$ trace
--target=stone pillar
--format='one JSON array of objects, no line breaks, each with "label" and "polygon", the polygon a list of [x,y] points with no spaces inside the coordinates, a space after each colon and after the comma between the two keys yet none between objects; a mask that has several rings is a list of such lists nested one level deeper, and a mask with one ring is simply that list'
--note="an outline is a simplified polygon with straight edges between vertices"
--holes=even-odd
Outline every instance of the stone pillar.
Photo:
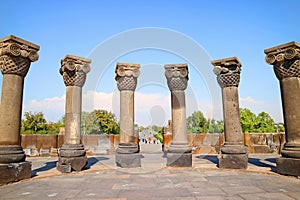
[{"label": "stone pillar", "polygon": [[137,79],[140,74],[140,69],[139,71],[140,66],[139,64],[123,63],[117,63],[116,70],[115,69],[117,86],[120,92],[120,142],[116,151],[116,165],[120,167],[126,168],[141,167],[141,162],[140,158],[139,147],[135,144],[134,135],[134,92],[136,88],[137,83]]},{"label": "stone pillar", "polygon": [[0,40],[0,65],[3,76],[0,115],[0,184],[16,181],[31,177],[31,163],[24,161],[26,157],[21,146],[20,139],[20,131],[22,107],[24,79],[29,69],[31,62],[34,62],[38,60],[39,56],[37,52],[39,50],[39,46],[14,36],[8,36]]},{"label": "stone pillar", "polygon": [[77,171],[81,171],[86,164],[87,160],[85,150],[81,140],[81,120],[82,98],[82,88],[84,84],[86,79],[86,75],[90,70],[90,66],[91,60],[75,56],[70,55],[66,55],[64,59],[61,60],[61,64],[60,73],[63,77],[64,82],[66,86],[66,95],[65,118],[65,138],[64,143],[61,148],[59,154],[59,159],[57,165],[57,169],[63,173],[67,172],[71,172],[73,170]]},{"label": "stone pillar", "polygon": [[293,42],[288,43],[271,48],[265,50],[266,58],[266,63],[273,65],[275,74],[278,79],[280,83],[282,103],[284,119],[285,130],[286,138],[286,142],[282,151],[281,152],[282,157],[277,159],[277,172],[282,174],[300,176],[300,44]]},{"label": "stone pillar", "polygon": [[186,112],[185,95],[185,91],[183,91],[187,88],[188,82],[188,68],[187,64],[173,64],[169,65],[165,65],[165,75],[167,79],[168,86],[171,92],[172,119],[172,136],[173,138],[167,152],[167,166],[192,167],[192,156],[191,149],[188,144],[187,138],[186,123]]},{"label": "stone pillar", "polygon": [[241,62],[235,57],[234,57],[211,61],[214,66],[214,72],[217,76],[217,80],[222,90],[223,110],[225,140],[225,144],[221,147],[221,152],[219,158],[219,168],[247,169],[248,159],[248,155],[247,150],[243,142],[244,140],[240,122],[239,100],[238,93],[238,87],[240,80]]}]

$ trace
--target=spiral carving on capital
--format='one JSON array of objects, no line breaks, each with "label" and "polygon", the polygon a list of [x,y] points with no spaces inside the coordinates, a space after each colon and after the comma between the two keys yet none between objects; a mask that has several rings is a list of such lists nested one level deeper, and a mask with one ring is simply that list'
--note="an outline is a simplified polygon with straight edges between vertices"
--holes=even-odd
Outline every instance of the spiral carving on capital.
[{"label": "spiral carving on capital", "polygon": [[137,78],[138,78],[140,74],[140,69],[139,71],[140,66],[139,64],[121,63],[117,63],[116,69],[115,71],[116,75],[115,79],[117,83],[117,86],[120,91],[125,90],[135,91],[137,84]]},{"label": "spiral carving on capital", "polygon": [[298,43],[294,42],[290,42],[290,43],[285,44],[265,50],[266,55],[265,60],[268,64],[273,65],[274,70],[276,77],[280,80],[290,77],[296,77],[300,78],[300,46]]},{"label": "spiral carving on capital", "polygon": [[165,65],[165,76],[167,79],[167,83],[170,91],[183,91],[187,88],[189,76],[188,78],[188,65],[186,64],[172,64],[170,65]]},{"label": "spiral carving on capital", "polygon": [[212,61],[213,66],[214,64],[214,67],[213,71],[217,76],[218,85],[219,84],[221,88],[228,87],[238,87],[239,85],[240,80],[241,64],[239,60],[235,57],[230,57],[232,58],[228,58],[217,60]]},{"label": "spiral carving on capital", "polygon": [[4,74],[14,74],[19,75],[25,77],[29,69],[31,62],[34,62],[38,60],[39,56],[38,54],[39,46],[31,43],[22,39],[18,38],[14,36],[9,36],[2,39],[0,39],[0,64],[1,72]]},{"label": "spiral carving on capital", "polygon": [[63,59],[61,60],[61,64],[60,73],[63,77],[64,82],[66,86],[75,86],[82,87],[84,84],[86,80],[86,75],[91,69],[90,65],[91,61],[90,59],[87,59],[75,56],[68,55]]}]

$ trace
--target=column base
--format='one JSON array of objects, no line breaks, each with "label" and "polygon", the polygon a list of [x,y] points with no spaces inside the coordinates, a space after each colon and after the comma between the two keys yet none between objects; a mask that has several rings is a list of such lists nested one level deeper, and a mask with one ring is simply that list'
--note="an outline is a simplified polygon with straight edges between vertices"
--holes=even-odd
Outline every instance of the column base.
[{"label": "column base", "polygon": [[25,161],[26,162],[14,163],[4,164],[0,164],[0,185],[18,181],[25,179],[31,178],[31,162]]},{"label": "column base", "polygon": [[300,176],[300,159],[298,158],[290,158],[281,157],[276,159],[277,168],[276,166],[277,173],[283,174],[285,175]]},{"label": "column base", "polygon": [[221,153],[219,156],[219,168],[239,169],[246,169],[248,164],[248,158],[247,149],[242,145],[224,145],[221,149]]},{"label": "column base", "polygon": [[294,144],[286,143],[284,146],[284,147],[281,152],[282,157],[289,158],[293,158],[300,159],[300,145],[298,144]]},{"label": "column base", "polygon": [[188,145],[187,143],[176,143],[172,142],[168,149],[167,156],[167,166],[178,167],[192,167],[192,150]]},{"label": "column base", "polygon": [[141,167],[141,154],[139,153],[126,154],[120,153],[117,152],[115,156],[116,164],[118,167],[125,168],[132,168]]},{"label": "column base", "polygon": [[83,145],[81,144],[63,144],[59,154],[59,159],[57,165],[57,170],[63,173],[68,173],[72,171],[80,171],[86,166],[87,162],[86,152]]},{"label": "column base", "polygon": [[139,148],[133,144],[127,143],[120,143],[119,146],[116,151],[115,158],[116,164],[118,167],[127,168],[132,168],[141,167],[141,155],[139,152]]},{"label": "column base", "polygon": [[167,155],[167,166],[176,167],[192,167],[192,153],[172,153],[168,152]]},{"label": "column base", "polygon": [[5,146],[6,145],[2,146],[1,144],[0,149],[0,163],[7,164],[11,163],[15,163],[24,162],[26,158],[26,156],[21,146],[17,145]]}]

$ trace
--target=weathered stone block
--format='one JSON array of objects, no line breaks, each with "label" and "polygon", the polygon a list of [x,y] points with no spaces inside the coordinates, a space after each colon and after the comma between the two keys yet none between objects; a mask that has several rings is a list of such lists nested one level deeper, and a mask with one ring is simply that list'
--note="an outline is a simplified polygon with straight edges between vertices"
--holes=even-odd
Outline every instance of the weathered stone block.
[{"label": "weathered stone block", "polygon": [[57,165],[57,170],[61,171],[62,173],[71,172],[72,170],[76,171],[80,171],[84,168],[87,163],[87,158],[86,156],[82,156],[80,157],[59,157],[59,159]]},{"label": "weathered stone block", "polygon": [[167,166],[182,167],[192,167],[192,153],[172,153],[168,152],[167,155]]},{"label": "weathered stone block", "polygon": [[300,159],[294,158],[286,158],[280,157],[282,158],[277,158],[276,162],[277,164],[277,168],[276,168],[278,173],[286,175],[299,176],[300,176]]},{"label": "weathered stone block", "polygon": [[119,167],[126,168],[130,168],[141,167],[141,154],[139,153],[126,154],[120,153],[116,153],[115,157],[116,161],[116,165]]},{"label": "weathered stone block", "polygon": [[219,167],[222,168],[239,169],[246,169],[248,164],[248,154],[220,154],[219,159]]},{"label": "weathered stone block", "polygon": [[26,162],[14,163],[4,164],[0,164],[0,185],[25,179],[31,178],[31,162],[24,161]]}]

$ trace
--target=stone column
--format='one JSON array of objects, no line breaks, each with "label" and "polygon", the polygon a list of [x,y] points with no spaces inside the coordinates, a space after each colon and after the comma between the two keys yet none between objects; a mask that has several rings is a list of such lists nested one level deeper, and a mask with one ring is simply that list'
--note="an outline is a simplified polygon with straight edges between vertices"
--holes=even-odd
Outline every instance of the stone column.
[{"label": "stone column", "polygon": [[0,115],[0,183],[6,183],[32,177],[31,176],[31,163],[24,161],[26,157],[21,146],[20,139],[20,131],[22,107],[24,79],[29,69],[31,62],[34,62],[38,60],[39,56],[37,52],[40,48],[39,46],[14,36],[7,36],[7,37],[0,39],[0,65],[3,76]]},{"label": "stone column", "polygon": [[86,79],[86,75],[90,70],[90,66],[91,60],[75,56],[70,55],[66,55],[61,61],[60,73],[63,77],[64,82],[66,86],[66,95],[65,118],[65,139],[59,154],[59,160],[57,165],[57,169],[63,173],[67,172],[71,172],[73,170],[77,171],[81,171],[86,164],[87,160],[85,150],[81,140],[81,121],[82,99],[82,88],[84,84]]},{"label": "stone column", "polygon": [[238,87],[240,80],[241,62],[235,57],[234,57],[211,61],[214,66],[214,72],[217,76],[217,80],[222,90],[223,110],[225,140],[225,142],[221,149],[221,153],[219,157],[219,167],[222,168],[247,169],[248,157],[247,150],[243,142],[244,141],[241,127],[240,122],[239,99],[238,94]]},{"label": "stone column", "polygon": [[191,149],[188,144],[186,126],[186,112],[185,95],[185,91],[183,91],[187,88],[188,82],[188,68],[187,64],[171,64],[169,65],[165,65],[165,75],[167,79],[168,86],[171,92],[172,119],[172,136],[173,138],[167,152],[167,166],[192,167],[192,156]]},{"label": "stone column", "polygon": [[285,129],[286,138],[286,142],[282,151],[281,152],[282,157],[277,159],[277,172],[282,174],[300,176],[300,44],[293,42],[288,43],[271,48],[265,50],[266,58],[266,63],[273,65],[275,74],[278,79],[280,83],[281,94]]},{"label": "stone column", "polygon": [[120,92],[120,142],[118,147],[116,151],[116,165],[120,167],[127,168],[140,167],[141,163],[139,151],[139,147],[135,144],[134,135],[134,92],[136,88],[137,83],[137,79],[140,74],[140,64],[124,63],[117,63],[116,70],[115,69],[117,86]]}]

